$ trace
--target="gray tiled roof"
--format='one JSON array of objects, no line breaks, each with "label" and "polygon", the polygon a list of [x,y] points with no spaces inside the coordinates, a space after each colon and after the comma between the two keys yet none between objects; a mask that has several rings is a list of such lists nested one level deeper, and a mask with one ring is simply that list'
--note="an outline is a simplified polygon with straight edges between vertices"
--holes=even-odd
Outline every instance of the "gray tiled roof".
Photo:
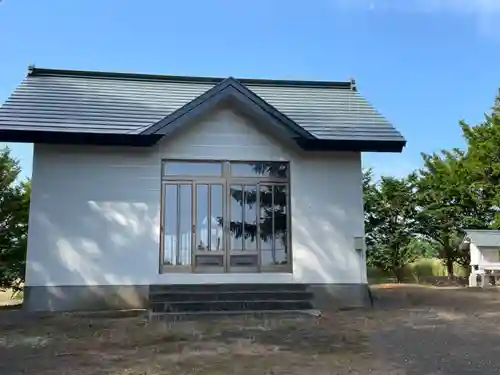
[{"label": "gray tiled roof", "polygon": [[[0,109],[0,130],[7,129],[104,133],[139,133],[216,85],[223,79],[191,77],[157,76],[148,75],[35,69],[26,77]],[[245,86],[319,139],[336,140],[404,141],[402,135],[347,82],[339,83],[237,79]]]},{"label": "gray tiled roof", "polygon": [[466,230],[466,236],[471,240],[469,241],[477,246],[492,247],[500,247],[500,230]]}]

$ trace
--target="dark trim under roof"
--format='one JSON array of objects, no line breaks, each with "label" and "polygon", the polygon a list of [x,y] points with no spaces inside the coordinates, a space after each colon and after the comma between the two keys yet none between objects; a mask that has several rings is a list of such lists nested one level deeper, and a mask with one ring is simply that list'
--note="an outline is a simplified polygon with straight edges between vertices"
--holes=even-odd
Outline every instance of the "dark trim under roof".
[{"label": "dark trim under roof", "polygon": [[[143,135],[139,136],[135,134],[84,133],[68,132],[21,131],[10,131],[0,130],[0,138],[3,142],[26,143],[60,144],[118,146],[150,147],[157,143],[162,137],[161,135]],[[367,152],[383,152],[398,153],[402,151],[404,144],[392,141],[339,140],[307,140],[299,139],[295,141],[303,150],[310,151],[344,151]]]},{"label": "dark trim under roof", "polygon": [[[218,103],[227,102],[271,128],[278,134],[291,139],[303,150],[374,152],[401,152],[406,143],[403,137],[357,93],[354,80],[347,82],[308,81],[172,76],[144,74],[51,69],[30,67],[26,78],[0,111],[0,141],[12,142],[70,144],[121,145],[144,147],[150,146],[196,117],[208,112]],[[129,89],[133,96],[145,89],[154,88],[154,97],[170,93],[169,88],[174,86],[172,97],[177,104],[181,101],[175,96],[179,82],[183,88],[189,87],[192,97],[179,107],[166,111],[167,115],[149,123],[153,115],[148,112],[149,102],[142,103],[141,110],[133,112],[133,117],[129,116],[128,101],[109,108],[110,97],[103,97],[101,92],[119,92],[125,98]],[[299,116],[300,124],[268,101],[270,91],[273,96],[269,98],[287,111],[290,106],[289,95],[299,93],[291,103],[306,103],[298,108],[300,114],[309,114],[310,108],[314,108],[309,117]],[[339,110],[341,122],[330,126],[336,133],[327,133],[331,112]],[[82,113],[81,124],[70,127],[72,110],[77,105],[77,113]],[[83,100],[82,104],[67,104],[69,100],[79,100],[72,85],[82,88]],[[127,119],[131,117],[131,124],[145,124],[139,127],[120,123],[113,119],[118,117]],[[315,125],[315,117],[323,113],[324,124]],[[89,130],[90,124],[98,123],[101,129]],[[359,118],[355,115],[361,107],[366,111]],[[314,103],[317,95],[321,96],[320,106]],[[340,108],[336,103],[340,98],[345,101]],[[266,100],[256,94],[254,89],[266,96]],[[158,113],[164,111],[161,107],[153,109]],[[331,109],[324,106],[333,100]],[[137,102],[130,100],[130,104],[137,106]],[[47,116],[47,107],[53,112]],[[114,115],[105,117],[110,110]]]}]

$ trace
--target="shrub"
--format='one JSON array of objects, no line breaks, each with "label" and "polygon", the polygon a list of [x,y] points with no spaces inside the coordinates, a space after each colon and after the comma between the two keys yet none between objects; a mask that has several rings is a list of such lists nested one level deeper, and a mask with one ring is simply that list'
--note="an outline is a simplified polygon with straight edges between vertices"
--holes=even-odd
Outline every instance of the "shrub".
[{"label": "shrub", "polygon": [[[422,258],[405,266],[402,273],[402,281],[407,282],[418,282],[423,278],[448,276],[446,267],[440,259],[436,258]],[[368,267],[367,272],[369,280],[376,283],[383,282],[390,282],[394,281],[390,274],[374,267]],[[456,262],[454,265],[454,272],[455,276],[462,276],[466,277],[469,273],[467,269]]]}]

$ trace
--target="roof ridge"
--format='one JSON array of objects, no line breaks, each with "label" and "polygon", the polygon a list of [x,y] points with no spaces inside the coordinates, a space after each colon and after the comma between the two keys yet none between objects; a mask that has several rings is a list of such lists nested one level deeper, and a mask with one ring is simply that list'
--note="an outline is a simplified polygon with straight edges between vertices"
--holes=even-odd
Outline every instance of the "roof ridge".
[{"label": "roof ridge", "polygon": [[487,232],[491,232],[493,231],[500,232],[500,229],[464,229],[464,231],[474,231],[479,232],[477,231]]},{"label": "roof ridge", "polygon": [[[167,75],[140,73],[118,72],[97,71],[89,70],[77,70],[44,68],[38,68],[31,64],[28,68],[27,76],[67,76],[93,78],[101,78],[131,80],[158,81],[178,82],[201,83],[209,83],[216,84],[221,82],[229,77],[188,76],[174,75]],[[356,89],[352,79],[348,81],[329,81],[270,79],[248,78],[236,78],[234,79],[243,84],[248,84],[276,86],[329,88],[333,88],[351,90],[355,91]]]}]

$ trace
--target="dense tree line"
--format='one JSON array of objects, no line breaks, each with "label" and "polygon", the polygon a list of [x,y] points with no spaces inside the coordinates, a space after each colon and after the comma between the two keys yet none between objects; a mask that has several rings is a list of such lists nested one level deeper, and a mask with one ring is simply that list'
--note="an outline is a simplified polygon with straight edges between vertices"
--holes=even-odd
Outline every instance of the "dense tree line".
[{"label": "dense tree line", "polygon": [[21,169],[18,161],[11,156],[9,149],[0,150],[0,288],[5,288],[20,289],[24,280],[29,206],[30,188],[30,180],[20,180]]},{"label": "dense tree line", "polygon": [[457,263],[467,267],[469,254],[459,248],[459,244],[466,228],[487,229],[500,229],[500,92],[490,113],[486,114],[483,123],[473,126],[460,121],[460,126],[466,146],[464,150],[458,149],[444,150],[431,154],[422,154],[422,167],[403,178],[382,177],[376,182],[372,170],[364,170],[365,221],[368,265],[392,273],[399,280],[404,266],[416,259],[434,254],[441,259],[446,266],[449,275],[453,276],[453,264]]}]

